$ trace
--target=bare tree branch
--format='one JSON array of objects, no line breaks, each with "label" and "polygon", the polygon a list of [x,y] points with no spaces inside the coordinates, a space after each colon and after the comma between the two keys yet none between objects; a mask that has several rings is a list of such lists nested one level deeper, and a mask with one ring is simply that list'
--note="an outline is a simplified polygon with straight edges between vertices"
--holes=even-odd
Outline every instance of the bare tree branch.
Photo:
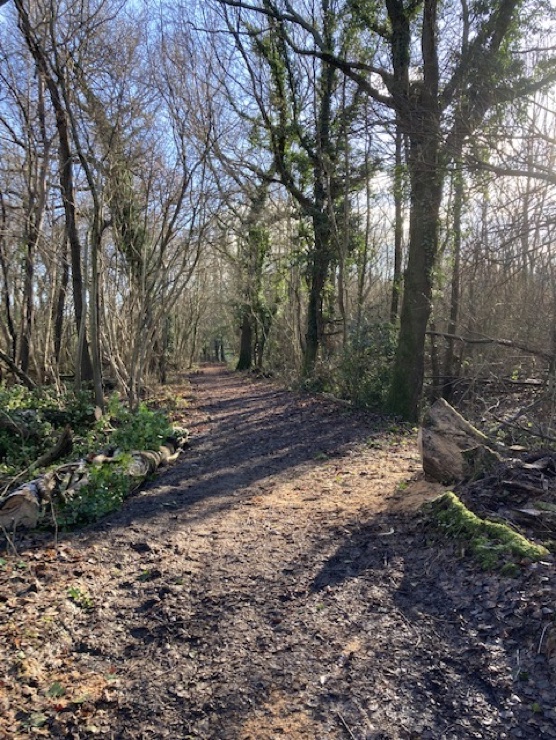
[{"label": "bare tree branch", "polygon": [[478,338],[465,337],[458,335],[451,334],[438,331],[426,331],[427,336],[440,337],[457,341],[468,344],[495,344],[501,346],[518,349],[526,353],[541,357],[549,361],[553,360],[554,356],[553,353],[530,347],[522,343],[511,340],[486,337]]},{"label": "bare tree branch", "polygon": [[9,368],[22,382],[29,390],[33,390],[37,387],[35,382],[25,373],[23,372],[9,356],[0,350],[0,360],[4,362]]}]

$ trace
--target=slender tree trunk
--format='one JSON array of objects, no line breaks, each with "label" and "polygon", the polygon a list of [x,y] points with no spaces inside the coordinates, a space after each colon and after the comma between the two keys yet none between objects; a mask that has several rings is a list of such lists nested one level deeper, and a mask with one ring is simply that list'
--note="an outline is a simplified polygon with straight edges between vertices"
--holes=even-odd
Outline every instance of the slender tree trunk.
[{"label": "slender tree trunk", "polygon": [[57,294],[54,307],[54,358],[57,366],[59,365],[60,359],[63,331],[64,314],[68,283],[69,283],[69,264],[67,256],[67,240],[63,239],[63,249],[61,255],[62,271],[59,284],[57,290]]},{"label": "slender tree trunk", "polygon": [[95,214],[91,237],[91,280],[90,313],[91,355],[92,362],[93,380],[95,400],[96,405],[104,412],[104,396],[102,384],[102,374],[99,323],[99,303],[100,293],[99,264],[102,236],[101,228],[99,222],[98,214]]},{"label": "slender tree trunk", "polygon": [[[460,162],[456,164],[453,214],[453,260],[451,286],[450,317],[447,330],[449,335],[456,335],[458,327],[460,299],[461,265],[462,226],[461,222],[464,190],[463,185],[463,175]],[[443,397],[449,401],[453,399],[455,367],[455,346],[453,338],[448,338],[444,362],[442,392]]]},{"label": "slender tree trunk", "polygon": [[18,13],[19,24],[30,52],[44,78],[54,110],[59,144],[60,184],[64,208],[66,227],[70,247],[72,270],[73,296],[77,331],[81,338],[80,344],[80,355],[77,360],[79,368],[75,376],[80,376],[83,381],[91,381],[93,377],[93,370],[86,336],[84,330],[83,280],[81,266],[81,247],[77,225],[73,176],[73,167],[67,114],[64,108],[60,92],[53,77],[45,54],[34,34],[23,0],[13,0]]},{"label": "slender tree trunk", "polygon": [[346,296],[347,294],[345,282],[345,256],[346,252],[343,248],[338,256],[338,278],[337,282],[338,300],[338,307],[340,316],[342,331],[342,346],[343,348],[347,347],[348,335],[348,327],[346,303]]},{"label": "slender tree trunk", "polygon": [[33,320],[33,310],[34,302],[33,297],[35,249],[36,243],[29,233],[27,241],[24,263],[24,286],[20,336],[21,338],[19,350],[19,365],[22,371],[27,374],[29,369],[29,365]]},{"label": "slender tree trunk", "polygon": [[324,290],[329,273],[330,261],[330,225],[326,216],[321,209],[313,218],[314,232],[314,249],[311,257],[310,270],[310,285],[307,318],[307,326],[303,373],[304,377],[309,377],[314,369],[323,336],[323,306]]},{"label": "slender tree trunk", "polygon": [[403,253],[402,249],[403,241],[403,135],[400,125],[396,127],[395,147],[394,195],[395,213],[394,240],[394,268],[390,314],[390,321],[393,325],[397,324],[399,313],[399,306],[403,280],[402,271],[402,263]]},{"label": "slender tree trunk", "polygon": [[8,266],[5,250],[5,238],[7,219],[6,206],[4,200],[3,194],[0,190],[0,266],[4,285],[3,296],[4,307],[6,318],[6,325],[2,327],[4,331],[7,343],[10,347],[11,360],[15,361],[17,356],[18,340],[17,332],[12,315],[12,304]]},{"label": "slender tree trunk", "polygon": [[[359,255],[358,264],[357,291],[356,330],[356,335],[359,340],[361,336],[364,305],[367,289],[366,282],[370,243],[371,235],[372,211],[371,195],[372,196],[371,182],[372,170],[370,147],[367,145],[365,154],[365,235],[363,248]],[[370,139],[370,132],[366,130],[366,138]]]},{"label": "slender tree trunk", "polygon": [[441,397],[442,385],[442,380],[440,376],[440,361],[438,348],[434,334],[436,330],[434,319],[430,319],[430,328],[433,333],[430,337],[430,354],[431,374],[432,380],[431,380],[430,403],[434,403],[437,399]]},{"label": "slender tree trunk", "polygon": [[23,372],[27,373],[29,368],[34,319],[34,287],[35,257],[42,229],[46,203],[47,177],[48,171],[50,146],[46,129],[46,116],[44,94],[44,75],[40,72],[37,83],[37,112],[41,141],[41,153],[31,150],[32,142],[29,142],[27,183],[29,198],[25,228],[26,240],[26,251],[24,265],[24,290],[20,352],[20,365]]}]

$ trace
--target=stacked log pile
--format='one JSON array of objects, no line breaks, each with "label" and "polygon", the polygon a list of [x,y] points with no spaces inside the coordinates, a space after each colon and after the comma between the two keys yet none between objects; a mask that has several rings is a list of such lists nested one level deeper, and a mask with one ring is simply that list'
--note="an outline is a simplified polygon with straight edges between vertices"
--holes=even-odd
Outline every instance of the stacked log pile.
[{"label": "stacked log pile", "polygon": [[[62,465],[6,492],[0,499],[0,528],[7,531],[12,531],[18,527],[34,528],[41,523],[48,522],[48,515],[57,504],[66,505],[90,480],[90,475],[95,466],[117,464],[122,467],[122,472],[130,477],[129,493],[135,490],[145,478],[154,473],[159,467],[176,460],[188,442],[188,430],[178,429],[172,437],[167,438],[158,450],[148,450],[136,451],[123,455],[116,449],[109,449],[80,460]],[[69,427],[64,430],[57,444],[24,472],[35,470],[48,465],[63,454],[71,440],[71,432]]]}]

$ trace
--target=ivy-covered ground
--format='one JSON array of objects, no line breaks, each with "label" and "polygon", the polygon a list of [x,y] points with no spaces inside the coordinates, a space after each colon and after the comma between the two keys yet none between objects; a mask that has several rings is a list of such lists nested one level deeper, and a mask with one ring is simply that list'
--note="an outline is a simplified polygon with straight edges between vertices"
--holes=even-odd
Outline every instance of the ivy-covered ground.
[{"label": "ivy-covered ground", "polygon": [[142,480],[129,474],[133,453],[137,451],[156,451],[177,433],[171,420],[181,416],[176,399],[163,394],[149,403],[140,403],[133,413],[116,393],[108,398],[106,407],[102,412],[91,403],[90,394],[50,388],[27,389],[20,385],[0,386],[0,524],[10,530],[1,508],[6,497],[30,480],[45,480],[44,475],[53,483],[41,485],[40,527],[67,530],[91,523],[120,508],[125,498]]},{"label": "ivy-covered ground", "polygon": [[481,569],[460,544],[446,544],[432,532],[416,507],[441,491],[420,478],[414,431],[399,428],[386,419],[356,412],[332,401],[284,391],[270,383],[242,377],[218,367],[206,367],[178,390],[192,444],[179,463],[125,501],[121,510],[80,532],[54,540],[51,533],[17,539],[17,553],[5,551],[0,562],[0,709],[0,737],[109,738],[203,738],[207,740],[463,738],[556,738],[556,642],[554,561],[552,555],[533,563],[524,558],[512,577]]}]

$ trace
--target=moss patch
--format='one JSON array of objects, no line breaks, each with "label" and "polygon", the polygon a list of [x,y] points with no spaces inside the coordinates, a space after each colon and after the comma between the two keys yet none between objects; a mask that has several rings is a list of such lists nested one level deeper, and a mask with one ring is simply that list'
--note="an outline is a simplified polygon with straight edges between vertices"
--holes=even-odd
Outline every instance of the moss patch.
[{"label": "moss patch", "polygon": [[449,492],[423,507],[429,517],[433,527],[445,535],[460,542],[465,550],[471,553],[485,570],[498,569],[508,572],[512,562],[519,559],[538,560],[548,555],[548,550],[543,546],[534,544],[506,525],[482,519],[467,508],[454,493]]}]

